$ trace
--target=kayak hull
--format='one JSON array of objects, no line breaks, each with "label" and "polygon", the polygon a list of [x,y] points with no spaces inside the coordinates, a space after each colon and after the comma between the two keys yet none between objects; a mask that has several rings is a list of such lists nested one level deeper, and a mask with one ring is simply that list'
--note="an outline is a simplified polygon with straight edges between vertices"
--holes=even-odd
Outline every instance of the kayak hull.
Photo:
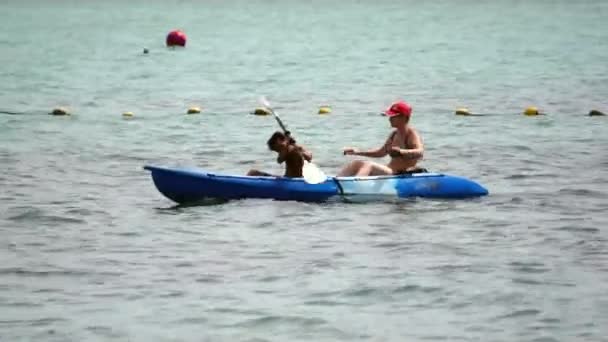
[{"label": "kayak hull", "polygon": [[164,196],[180,204],[210,199],[226,200],[252,198],[314,202],[322,202],[335,198],[339,199],[368,200],[415,197],[436,198],[466,198],[484,196],[488,194],[488,190],[474,181],[461,177],[439,173],[422,173],[409,175],[358,177],[329,177],[325,182],[318,184],[308,184],[301,178],[249,176],[239,176],[211,173],[198,168],[175,168],[147,165],[143,168],[150,171],[155,186]]}]

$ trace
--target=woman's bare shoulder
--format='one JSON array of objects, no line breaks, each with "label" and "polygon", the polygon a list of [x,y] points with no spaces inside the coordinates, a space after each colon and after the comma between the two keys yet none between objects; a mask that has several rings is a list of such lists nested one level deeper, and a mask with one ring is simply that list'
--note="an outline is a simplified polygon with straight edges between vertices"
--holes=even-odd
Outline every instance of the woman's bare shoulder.
[{"label": "woman's bare shoulder", "polygon": [[409,126],[408,124],[407,132],[410,134],[414,134],[419,135],[418,130],[413,126]]}]

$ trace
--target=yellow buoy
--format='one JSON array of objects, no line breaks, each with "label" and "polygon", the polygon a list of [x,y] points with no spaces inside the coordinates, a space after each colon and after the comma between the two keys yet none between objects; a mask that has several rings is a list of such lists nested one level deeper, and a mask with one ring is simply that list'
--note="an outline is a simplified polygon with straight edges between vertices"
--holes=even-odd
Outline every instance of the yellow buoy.
[{"label": "yellow buoy", "polygon": [[56,108],[55,108],[49,113],[50,115],[61,116],[70,115],[69,111],[66,108],[60,107]]},{"label": "yellow buoy", "polygon": [[606,114],[598,110],[594,110],[596,109],[592,110],[591,110],[588,115],[591,116],[605,116]]},{"label": "yellow buoy", "polygon": [[318,114],[328,114],[332,112],[331,107],[329,106],[321,106],[318,111]]},{"label": "yellow buoy", "polygon": [[130,118],[134,116],[134,113],[129,111],[128,112],[124,112],[123,111],[122,116],[126,118]]},{"label": "yellow buoy", "polygon": [[271,113],[270,109],[269,109],[265,107],[257,107],[252,114],[257,115],[263,116],[266,115],[270,115]]},{"label": "yellow buoy", "polygon": [[524,111],[523,114],[527,116],[535,116],[540,114],[540,113],[537,107],[533,106],[529,106],[531,107],[527,107]]},{"label": "yellow buoy", "polygon": [[199,107],[191,107],[187,110],[187,114],[197,114],[201,112],[201,108]]},{"label": "yellow buoy", "polygon": [[467,116],[471,115],[471,113],[467,108],[461,107],[462,108],[457,108],[455,112],[455,115]]}]

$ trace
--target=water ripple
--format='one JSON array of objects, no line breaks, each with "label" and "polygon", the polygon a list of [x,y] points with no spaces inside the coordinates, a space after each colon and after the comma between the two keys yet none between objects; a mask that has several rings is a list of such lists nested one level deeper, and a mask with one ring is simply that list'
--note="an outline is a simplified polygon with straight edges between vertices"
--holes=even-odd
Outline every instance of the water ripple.
[{"label": "water ripple", "polygon": [[541,314],[541,311],[536,309],[519,309],[521,310],[516,310],[504,315],[497,317],[496,320],[500,320],[516,318],[522,317],[535,316]]},{"label": "water ripple", "polygon": [[283,316],[267,315],[259,318],[245,320],[231,325],[231,326],[235,327],[253,329],[275,329],[284,325],[300,327],[308,329],[324,325],[329,322],[319,318],[313,318],[298,316]]},{"label": "water ripple", "polygon": [[[27,269],[19,267],[11,267],[7,268],[0,268],[0,275],[14,275],[36,277],[68,276],[77,277],[81,277],[91,275],[96,273],[86,271],[78,270],[67,270],[69,269],[61,270],[35,270]],[[108,275],[116,275],[121,273],[111,273]]]},{"label": "water ripple", "polygon": [[550,269],[543,266],[545,266],[545,265],[541,263],[531,262],[527,263],[523,262],[512,262],[509,264],[515,271],[525,273],[545,273],[550,271]]},{"label": "water ripple", "polygon": [[[28,222],[51,223],[57,224],[66,223],[70,223],[74,224],[81,223],[86,223],[86,221],[78,218],[63,216],[50,215],[42,214],[42,211],[35,209],[31,209],[24,213],[19,214],[8,217],[9,220],[17,222],[28,221]],[[68,202],[56,202],[56,204],[62,204]]]}]

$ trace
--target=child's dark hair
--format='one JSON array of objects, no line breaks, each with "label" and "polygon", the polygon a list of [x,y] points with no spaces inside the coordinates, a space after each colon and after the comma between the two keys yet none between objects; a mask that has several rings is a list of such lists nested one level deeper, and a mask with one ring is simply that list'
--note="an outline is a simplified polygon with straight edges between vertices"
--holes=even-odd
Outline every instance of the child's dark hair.
[{"label": "child's dark hair", "polygon": [[284,140],[288,138],[287,137],[283,132],[277,131],[276,131],[270,138],[267,142],[268,147],[271,149],[272,146],[280,140]]}]

